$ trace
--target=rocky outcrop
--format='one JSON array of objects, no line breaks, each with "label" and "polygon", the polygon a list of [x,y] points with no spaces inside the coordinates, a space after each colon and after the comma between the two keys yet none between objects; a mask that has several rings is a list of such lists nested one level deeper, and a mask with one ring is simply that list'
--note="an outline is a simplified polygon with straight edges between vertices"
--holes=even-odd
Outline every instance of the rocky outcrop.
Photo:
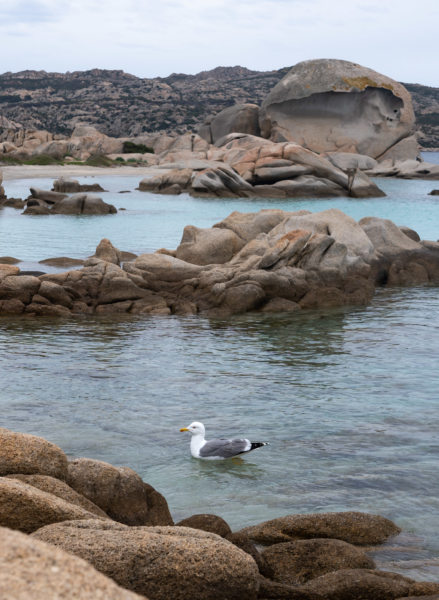
[{"label": "rocky outcrop", "polygon": [[152,600],[187,600],[194,598],[201,600],[215,600],[219,598],[256,600],[259,585],[257,565],[250,556],[217,535],[188,528],[154,527],[128,527],[120,524],[85,521],[80,525],[71,522],[45,527],[34,534],[35,538],[50,543],[86,560],[98,570],[114,579],[119,585],[146,596]]},{"label": "rocky outcrop", "polygon": [[439,180],[439,165],[423,161],[413,160],[414,159],[400,160],[387,159],[380,162],[375,166],[365,171],[369,177],[396,177],[404,179],[416,179]]},{"label": "rocky outcrop", "polygon": [[378,158],[401,140],[413,134],[415,121],[410,94],[402,85],[383,75],[354,63],[341,60],[320,59],[301,62],[294,66],[271,91],[262,104],[260,114],[261,136],[278,141],[284,140],[293,141],[317,153],[338,151],[359,153]]},{"label": "rocky outcrop", "polygon": [[260,524],[245,528],[241,530],[257,543],[268,545],[303,539],[326,538],[335,538],[356,545],[367,545],[378,544],[399,533],[400,529],[390,520],[377,515],[357,512],[342,512],[338,513],[323,513],[290,515],[267,521]]},{"label": "rocky outcrop", "polygon": [[105,462],[84,458],[72,460],[69,464],[67,482],[72,488],[98,506],[109,516],[115,520],[128,525],[172,525],[173,521],[165,498],[151,486],[144,482],[136,472],[127,467],[115,467]]},{"label": "rocky outcrop", "polygon": [[92,215],[113,214],[117,213],[116,207],[103,201],[102,199],[97,196],[90,194],[79,193],[62,199],[55,203],[51,211],[54,214],[87,215]]},{"label": "rocky outcrop", "polygon": [[68,598],[79,600],[141,600],[143,597],[122,588],[109,578],[101,574],[85,561],[65,552],[60,549],[18,532],[5,528],[0,528],[0,597],[4,600],[46,600]]},{"label": "rocky outcrop", "polygon": [[113,214],[117,213],[116,207],[103,201],[100,197],[87,193],[78,193],[70,195],[56,191],[48,191],[35,188],[30,188],[31,194],[26,201],[26,208],[23,214],[43,215],[54,214],[83,215],[94,215]]},{"label": "rocky outcrop", "polygon": [[371,300],[376,286],[385,284],[408,285],[439,282],[439,243],[427,241],[416,241],[416,231],[408,235],[389,220],[369,217],[358,222],[335,209],[312,214],[308,211],[288,212],[276,209],[250,213],[234,213],[208,230],[190,226],[184,229],[181,243],[176,250],[160,250],[153,254],[144,254],[119,266],[122,257],[107,239],[98,246],[98,255],[85,261],[83,268],[67,272],[37,276],[21,275],[16,266],[0,265],[0,313],[66,316],[79,313],[96,314],[120,313],[165,315],[172,314],[204,314],[226,316],[255,310],[272,312],[329,306],[364,305]]},{"label": "rocky outcrop", "polygon": [[[314,197],[348,196],[357,197],[377,197],[385,195],[359,168],[341,168],[329,160],[294,143],[276,143],[251,135],[234,133],[223,137],[207,154],[208,160],[185,161],[184,163],[165,163],[160,167],[167,170],[162,175],[146,178],[139,183],[139,190],[167,194],[187,192],[194,196],[245,197],[275,197],[280,198],[309,196]],[[376,163],[368,163],[367,167],[372,167]]]}]

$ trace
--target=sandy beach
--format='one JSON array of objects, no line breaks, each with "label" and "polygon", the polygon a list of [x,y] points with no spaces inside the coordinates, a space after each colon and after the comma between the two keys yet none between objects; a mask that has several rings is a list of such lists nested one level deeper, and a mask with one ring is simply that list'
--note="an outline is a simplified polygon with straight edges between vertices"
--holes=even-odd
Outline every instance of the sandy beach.
[{"label": "sandy beach", "polygon": [[78,165],[49,165],[45,166],[29,165],[15,165],[11,166],[0,167],[0,172],[2,172],[4,181],[20,179],[51,178],[49,177],[57,178],[62,177],[66,178],[85,177],[114,176],[138,176],[140,179],[148,175],[152,176],[163,171],[155,167],[136,167],[132,166],[98,167],[94,167]]}]

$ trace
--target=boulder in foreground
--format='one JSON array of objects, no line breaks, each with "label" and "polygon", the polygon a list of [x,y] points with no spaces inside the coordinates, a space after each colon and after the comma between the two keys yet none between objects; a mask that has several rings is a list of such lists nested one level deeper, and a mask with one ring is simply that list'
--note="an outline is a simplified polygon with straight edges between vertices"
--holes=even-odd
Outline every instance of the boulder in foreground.
[{"label": "boulder in foreground", "polygon": [[217,600],[222,597],[231,600],[256,600],[259,585],[257,565],[250,556],[222,538],[214,534],[182,527],[128,527],[118,523],[91,521],[84,521],[80,524],[69,522],[45,527],[33,534],[34,538],[50,543],[86,560],[98,570],[114,579],[119,585],[146,596],[151,600]]},{"label": "boulder in foreground", "polygon": [[120,587],[109,578],[96,571],[89,563],[50,545],[29,537],[19,532],[1,527],[0,532],[0,597],[4,600],[59,600],[63,599],[80,600],[141,600],[140,596]]}]

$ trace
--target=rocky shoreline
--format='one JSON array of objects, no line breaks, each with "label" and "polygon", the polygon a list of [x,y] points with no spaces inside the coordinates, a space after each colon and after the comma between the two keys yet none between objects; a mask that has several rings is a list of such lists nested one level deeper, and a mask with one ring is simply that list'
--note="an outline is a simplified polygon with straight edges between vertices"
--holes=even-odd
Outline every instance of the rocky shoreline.
[{"label": "rocky shoreline", "polygon": [[[0,314],[70,317],[80,315],[128,314],[133,315],[202,315],[221,317],[252,311],[269,312],[286,312],[318,307],[364,305],[370,302],[376,288],[383,285],[439,284],[439,242],[420,239],[418,234],[407,226],[399,227],[390,220],[367,216],[358,222],[335,208],[314,214],[305,210],[293,212],[271,209],[252,213],[234,212],[211,228],[201,229],[188,224],[184,229],[180,245],[175,250],[163,249],[139,256],[122,252],[104,238],[93,256],[82,262],[60,256],[50,261],[58,267],[74,265],[82,267],[60,273],[22,272],[11,257],[0,259]],[[109,214],[117,210],[99,198],[81,191],[70,196],[60,190],[82,189],[79,184],[71,180],[58,180],[52,192],[32,188],[25,212],[32,214]]]},{"label": "rocky shoreline", "polygon": [[349,512],[287,515],[233,532],[221,517],[210,514],[193,515],[177,523],[173,521],[166,499],[129,467],[116,467],[101,461],[85,458],[68,458],[60,448],[40,437],[0,429],[0,525],[2,574],[0,578],[0,592],[4,599],[29,598],[36,600],[64,596],[80,600],[148,598],[152,600],[185,600],[191,598],[203,600],[254,600],[259,599],[312,600],[388,600],[419,597],[435,599],[439,595],[439,583],[418,582],[398,574],[379,570],[369,554],[370,547],[382,544],[399,533],[401,529],[387,518],[367,513]]}]

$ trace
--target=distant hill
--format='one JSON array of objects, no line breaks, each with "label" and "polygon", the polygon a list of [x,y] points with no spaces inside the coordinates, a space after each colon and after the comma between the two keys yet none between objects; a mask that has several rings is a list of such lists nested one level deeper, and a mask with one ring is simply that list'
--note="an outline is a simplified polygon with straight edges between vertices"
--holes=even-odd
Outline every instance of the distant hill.
[{"label": "distant hill", "polygon": [[[288,71],[290,67],[273,71],[259,72],[236,66],[232,67],[220,67],[194,75],[174,74],[164,78],[139,78],[119,70],[105,70],[95,69],[81,72],[53,73],[42,71],[27,71],[0,74],[0,115],[29,128],[45,129],[53,133],[70,134],[78,122],[86,122],[92,124],[102,132],[115,137],[134,136],[152,132],[179,133],[196,130],[206,117],[236,103],[248,102],[259,104],[272,88]],[[412,94],[423,147],[439,147],[439,89],[415,84],[404,84]]]}]

